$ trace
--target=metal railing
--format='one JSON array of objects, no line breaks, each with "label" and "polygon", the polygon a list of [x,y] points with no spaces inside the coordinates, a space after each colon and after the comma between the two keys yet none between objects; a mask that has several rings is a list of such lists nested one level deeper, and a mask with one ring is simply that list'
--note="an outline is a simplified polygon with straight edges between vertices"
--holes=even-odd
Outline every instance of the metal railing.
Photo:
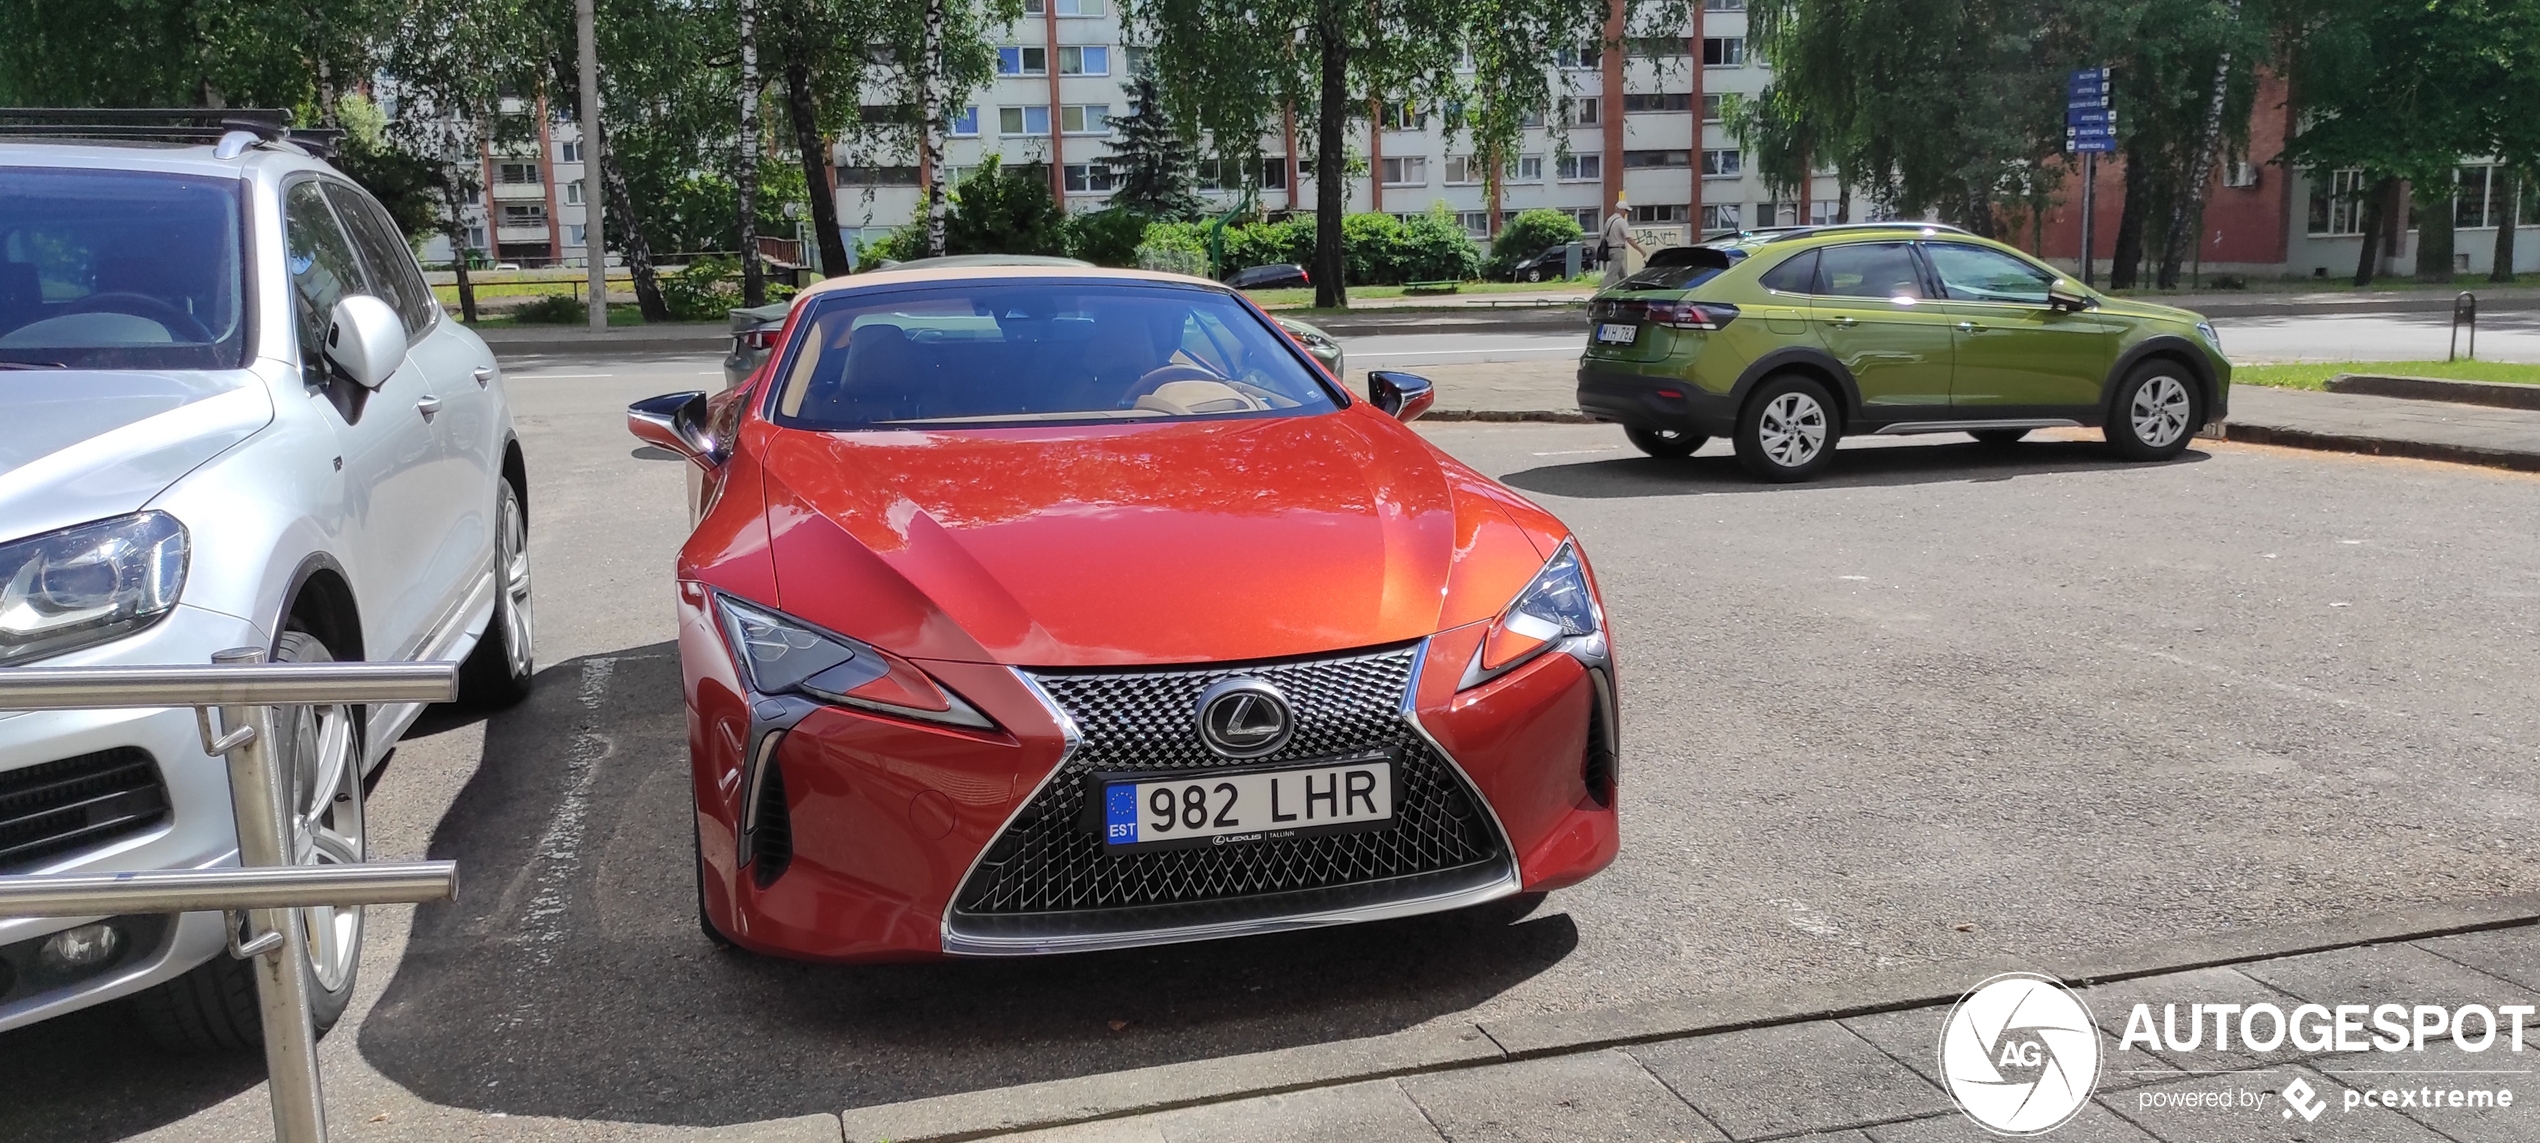
[{"label": "metal railing", "polygon": [[221,910],[228,916],[229,955],[253,960],[277,1143],[323,1143],[326,1127],[312,1016],[302,908],[446,901],[455,895],[456,864],[448,861],[312,866],[293,865],[283,783],[273,748],[274,706],[451,701],[457,692],[456,663],[390,664],[360,663],[266,664],[262,648],[220,651],[209,666],[0,669],[0,711],[193,707],[205,753],[226,760],[239,852],[237,868],[0,876],[0,917],[77,917]]}]

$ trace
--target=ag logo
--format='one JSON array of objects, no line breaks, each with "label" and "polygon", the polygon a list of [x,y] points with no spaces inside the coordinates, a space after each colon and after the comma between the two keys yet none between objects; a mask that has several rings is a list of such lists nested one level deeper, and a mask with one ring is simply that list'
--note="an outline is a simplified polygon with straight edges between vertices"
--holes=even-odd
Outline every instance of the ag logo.
[{"label": "ag logo", "polygon": [[2063,1125],[2078,1113],[2093,1093],[2100,1066],[2100,1037],[2088,1011],[2077,996],[2050,977],[2013,972],[1991,978],[1966,994],[1949,1012],[1940,1043],[1940,1066],[1948,1087],[1964,1113],[1983,1128],[2004,1135],[2039,1135]]},{"label": "ag logo", "polygon": [[1239,676],[1212,684],[1198,697],[1196,712],[1200,737],[1211,750],[1228,758],[1246,758],[1267,755],[1286,743],[1294,729],[1290,708],[1278,688],[1263,680]]}]

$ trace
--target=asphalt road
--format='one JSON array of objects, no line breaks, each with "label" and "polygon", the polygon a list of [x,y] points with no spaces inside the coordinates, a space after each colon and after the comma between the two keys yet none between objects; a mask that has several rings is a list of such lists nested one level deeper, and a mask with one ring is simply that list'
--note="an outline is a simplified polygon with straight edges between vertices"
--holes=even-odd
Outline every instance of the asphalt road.
[{"label": "asphalt road", "polygon": [[[2229,356],[2236,362],[2443,360],[2447,356],[2450,327],[2447,315],[2382,313],[2218,318],[2214,322]],[[1582,331],[1381,334],[1343,338],[1349,364],[1354,368],[1411,368],[1424,365],[1494,362],[1575,360],[1585,339]],[[2479,359],[2540,364],[2540,311],[2518,310],[2490,313],[2481,320],[2476,346]]]},{"label": "asphalt road", "polygon": [[[2540,702],[2540,478],[2486,470],[2218,444],[2158,467],[2120,464],[2086,440],[2040,440],[2005,451],[1916,441],[1848,444],[1828,480],[1794,488],[1748,483],[1716,444],[1688,462],[1645,460],[1605,426],[1439,425],[1431,440],[1552,508],[1576,528],[1606,589],[1624,676],[1624,855],[1610,872],[1534,907],[1223,943],[1034,961],[842,968],[720,954],[695,931],[667,566],[682,531],[681,470],[622,433],[628,399],[712,383],[712,359],[514,362],[509,380],[528,452],[543,673],[529,703],[489,718],[439,711],[408,739],[373,790],[374,855],[457,859],[464,893],[457,905],[376,912],[355,1010],[323,1046],[339,1139],[440,1138],[469,1130],[455,1110],[613,1121],[545,1127],[554,1138],[628,1138],[630,1124],[721,1124],[1393,1031],[1423,1023],[1853,978],[1889,967],[2069,950],[2538,890]],[[0,1036],[0,1139],[239,1138],[264,1131],[259,1062],[168,1057],[133,1047],[111,1010]]]}]

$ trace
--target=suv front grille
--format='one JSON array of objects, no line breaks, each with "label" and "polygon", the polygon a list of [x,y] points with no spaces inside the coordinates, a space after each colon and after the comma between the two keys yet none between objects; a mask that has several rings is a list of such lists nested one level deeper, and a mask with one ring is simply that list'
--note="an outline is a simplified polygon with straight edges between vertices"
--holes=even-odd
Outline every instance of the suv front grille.
[{"label": "suv front grille", "polygon": [[[1195,906],[1259,899],[1272,910],[1294,911],[1299,894],[1396,880],[1433,886],[1436,874],[1486,868],[1494,875],[1504,862],[1503,847],[1485,809],[1454,768],[1411,729],[1400,713],[1417,651],[1413,647],[1315,661],[1164,671],[1037,673],[1031,676],[1077,725],[1081,737],[1076,751],[991,846],[955,898],[955,914],[981,919],[1069,913],[1068,930],[1082,930],[1085,913],[1134,909],[1153,923],[1165,923],[1154,907]],[[1168,772],[1307,760],[1376,749],[1396,750],[1400,761],[1395,821],[1385,829],[1223,846],[1109,853],[1086,816],[1086,774],[1115,771]],[[1234,761],[1210,753],[1196,736],[1195,705],[1198,695],[1216,681],[1241,676],[1263,679],[1279,687],[1291,704],[1297,727],[1288,744],[1264,758]],[[1212,907],[1210,917],[1223,919],[1229,910]]]},{"label": "suv front grille", "polygon": [[151,755],[137,747],[120,747],[13,770],[0,771],[0,873],[30,869],[49,856],[91,847],[153,828],[167,820],[169,805],[165,788]]}]

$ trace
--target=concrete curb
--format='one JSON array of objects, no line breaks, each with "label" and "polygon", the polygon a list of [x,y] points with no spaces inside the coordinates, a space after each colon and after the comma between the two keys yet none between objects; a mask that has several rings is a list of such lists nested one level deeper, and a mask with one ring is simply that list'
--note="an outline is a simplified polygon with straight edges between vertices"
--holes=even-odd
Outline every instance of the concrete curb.
[{"label": "concrete curb", "polygon": [[2015,969],[2046,972],[2074,985],[2088,985],[2354,947],[2540,923],[2540,893],[2376,915],[2159,941],[2050,958],[1993,958],[1886,973],[1857,982],[1404,1031],[1388,1035],[987,1090],[846,1110],[841,1121],[846,1143],[955,1143],[1010,1132],[1050,1128],[1348,1083],[1731,1031],[1874,1014],[1950,1003],[1991,974]]},{"label": "concrete curb", "polygon": [[2226,425],[2225,439],[2235,442],[2456,463],[2528,472],[2540,472],[2540,453],[2408,439],[2322,432],[2261,424],[2231,422]]},{"label": "concrete curb", "polygon": [[2376,374],[2340,374],[2326,381],[2325,389],[2339,393],[2540,411],[2540,385]]}]

